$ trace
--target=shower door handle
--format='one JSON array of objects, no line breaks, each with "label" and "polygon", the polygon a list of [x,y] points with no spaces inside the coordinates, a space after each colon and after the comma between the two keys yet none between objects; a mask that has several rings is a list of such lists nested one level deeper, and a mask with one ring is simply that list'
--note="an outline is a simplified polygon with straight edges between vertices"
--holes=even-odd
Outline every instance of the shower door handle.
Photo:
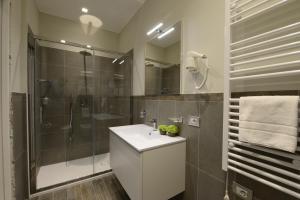
[{"label": "shower door handle", "polygon": [[70,117],[68,131],[69,129],[68,134],[68,142],[71,143],[73,138],[73,99],[71,96],[70,111]]},{"label": "shower door handle", "polygon": [[73,104],[71,101],[70,106],[70,115],[69,126],[72,130],[73,124]]}]

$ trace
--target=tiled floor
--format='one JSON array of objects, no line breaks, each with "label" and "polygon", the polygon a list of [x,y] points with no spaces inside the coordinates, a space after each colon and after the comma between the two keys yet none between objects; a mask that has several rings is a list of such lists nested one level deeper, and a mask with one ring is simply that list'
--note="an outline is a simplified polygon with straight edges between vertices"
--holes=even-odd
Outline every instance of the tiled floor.
[{"label": "tiled floor", "polygon": [[34,200],[130,200],[126,193],[117,179],[114,175],[110,175],[100,179],[90,182],[75,186],[70,188],[55,192],[44,195],[33,199]]},{"label": "tiled floor", "polygon": [[[67,162],[63,162],[45,166],[42,166],[39,171],[37,178],[37,189],[46,187],[73,180],[88,176],[97,173],[103,172],[111,169],[110,164],[110,157],[109,153],[105,154],[97,155],[94,158],[94,166],[93,163],[93,158],[91,157],[84,158]],[[51,176],[48,175],[51,174]]]}]

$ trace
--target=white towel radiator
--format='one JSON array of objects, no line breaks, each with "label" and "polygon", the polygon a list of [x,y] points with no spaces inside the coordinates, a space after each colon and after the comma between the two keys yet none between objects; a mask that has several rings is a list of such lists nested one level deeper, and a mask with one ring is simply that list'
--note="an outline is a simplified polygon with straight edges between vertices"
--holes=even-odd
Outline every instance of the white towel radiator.
[{"label": "white towel radiator", "polygon": [[225,52],[224,111],[223,140],[223,170],[231,170],[265,184],[278,190],[300,199],[300,130],[298,137],[298,145],[296,153],[294,154],[241,142],[238,140],[239,128],[239,96],[245,94],[234,95],[233,92],[292,90],[300,90],[300,0],[226,0]]}]

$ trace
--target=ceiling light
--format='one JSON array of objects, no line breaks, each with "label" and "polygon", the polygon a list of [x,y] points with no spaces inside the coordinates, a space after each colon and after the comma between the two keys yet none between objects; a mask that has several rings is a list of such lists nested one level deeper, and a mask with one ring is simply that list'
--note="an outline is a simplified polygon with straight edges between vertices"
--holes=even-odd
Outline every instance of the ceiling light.
[{"label": "ceiling light", "polygon": [[80,10],[84,13],[88,13],[88,9],[84,7]]},{"label": "ceiling light", "polygon": [[93,46],[89,45],[86,45],[87,48],[91,48]]},{"label": "ceiling light", "polygon": [[60,40],[61,43],[65,44],[67,42],[64,40]]},{"label": "ceiling light", "polygon": [[152,34],[156,31],[161,27],[163,26],[163,23],[160,23],[157,25],[147,33],[148,36]]},{"label": "ceiling light", "polygon": [[79,17],[80,21],[82,24],[88,26],[89,28],[91,24],[92,27],[99,28],[103,25],[103,22],[98,18],[92,15],[88,15],[88,14],[86,15],[82,15]]},{"label": "ceiling light", "polygon": [[121,65],[122,64],[126,61],[124,60],[122,60],[119,64]]},{"label": "ceiling light", "polygon": [[171,28],[162,34],[158,36],[158,39],[161,39],[175,30],[175,28],[173,27]]},{"label": "ceiling light", "polygon": [[117,58],[113,60],[115,61],[111,62],[114,63],[119,59]]}]

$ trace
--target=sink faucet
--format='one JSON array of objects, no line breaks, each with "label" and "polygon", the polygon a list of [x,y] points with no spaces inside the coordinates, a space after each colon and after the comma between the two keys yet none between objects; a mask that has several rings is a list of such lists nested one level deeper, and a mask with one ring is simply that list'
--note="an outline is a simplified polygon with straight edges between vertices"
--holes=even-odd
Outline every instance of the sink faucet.
[{"label": "sink faucet", "polygon": [[153,129],[156,130],[157,130],[158,126],[157,125],[157,119],[153,119],[149,122],[152,123]]}]

